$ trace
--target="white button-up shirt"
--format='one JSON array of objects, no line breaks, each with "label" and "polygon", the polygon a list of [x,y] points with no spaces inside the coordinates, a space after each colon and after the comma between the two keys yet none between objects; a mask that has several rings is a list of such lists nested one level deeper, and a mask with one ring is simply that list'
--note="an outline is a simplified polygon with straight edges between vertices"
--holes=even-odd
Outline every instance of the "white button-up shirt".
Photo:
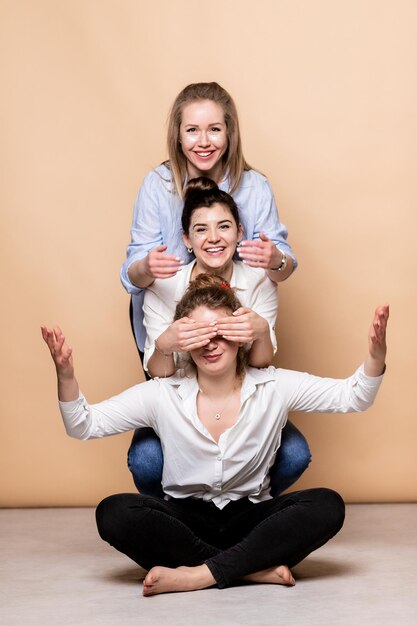
[{"label": "white button-up shirt", "polygon": [[[155,342],[158,338],[169,326],[173,320],[176,306],[184,294],[190,282],[192,271],[196,263],[195,260],[181,269],[175,276],[165,279],[157,279],[146,289],[143,306],[144,320],[147,335],[145,345],[143,367],[147,370],[147,364],[155,349]],[[243,307],[249,307],[269,323],[271,341],[275,353],[277,346],[275,328],[278,304],[278,294],[277,285],[270,280],[263,269],[250,267],[239,261],[233,263],[233,270],[230,285],[235,291]]]},{"label": "white button-up shirt", "polygon": [[229,502],[247,496],[253,503],[269,499],[269,471],[280,444],[282,430],[286,423],[289,411],[345,413],[364,410],[372,404],[383,377],[367,377],[362,366],[349,378],[340,380],[313,376],[309,374],[270,367],[263,369],[247,368],[241,389],[240,410],[235,425],[223,432],[217,443],[199,419],[196,409],[198,383],[195,377],[185,377],[181,371],[170,378],[153,380],[135,386],[112,398],[97,404],[89,405],[82,394],[74,402],[60,402],[60,408],[68,434],[79,439],[97,438],[147,426],[152,427],[160,437],[164,455],[162,486],[166,495],[177,498],[194,497],[212,501],[220,510]]},{"label": "white button-up shirt", "polygon": [[[142,321],[142,308],[144,291],[132,284],[128,275],[128,270],[131,264],[145,256],[151,249],[163,244],[168,245],[167,252],[179,256],[186,264],[193,259],[188,252],[182,239],[181,217],[183,208],[183,201],[175,192],[172,180],[172,174],[165,164],[161,164],[146,176],[136,198],[131,229],[131,241],[127,249],[127,257],[121,269],[121,281],[128,292],[132,294],[133,316],[133,324],[138,348],[143,351],[145,339],[145,331]],[[280,223],[278,212],[272,190],[267,179],[255,170],[243,171],[239,187],[232,195],[239,209],[239,216],[244,232],[244,239],[258,239],[261,231],[277,245],[280,250],[292,258],[296,268],[297,260],[287,240],[288,233],[284,224]],[[226,177],[219,185],[220,190],[229,191],[229,182]]]}]

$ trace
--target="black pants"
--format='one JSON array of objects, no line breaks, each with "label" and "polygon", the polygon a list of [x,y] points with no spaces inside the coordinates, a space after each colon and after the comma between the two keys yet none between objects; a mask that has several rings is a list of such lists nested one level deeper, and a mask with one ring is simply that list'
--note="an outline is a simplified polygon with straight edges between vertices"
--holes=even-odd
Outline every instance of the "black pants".
[{"label": "black pants", "polygon": [[344,502],[337,493],[327,489],[310,489],[296,492],[254,504],[245,498],[229,503],[222,511],[212,503],[193,498],[164,500],[138,494],[121,494],[108,497],[98,505],[96,515],[99,536],[147,570],[156,565],[169,567],[207,565],[220,588],[224,588],[246,575],[279,565],[293,566],[305,558],[309,553],[323,545],[341,529],[344,519]]}]

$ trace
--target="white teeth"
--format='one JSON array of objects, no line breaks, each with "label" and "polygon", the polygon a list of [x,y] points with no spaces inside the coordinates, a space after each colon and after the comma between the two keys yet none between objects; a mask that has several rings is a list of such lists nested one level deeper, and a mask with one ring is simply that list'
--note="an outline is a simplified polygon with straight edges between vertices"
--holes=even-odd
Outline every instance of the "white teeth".
[{"label": "white teeth", "polygon": [[197,152],[198,156],[205,157],[209,156],[213,153],[209,152]]},{"label": "white teeth", "polygon": [[218,247],[216,248],[210,248],[205,250],[210,253],[220,252],[224,250],[224,248],[222,247]]}]

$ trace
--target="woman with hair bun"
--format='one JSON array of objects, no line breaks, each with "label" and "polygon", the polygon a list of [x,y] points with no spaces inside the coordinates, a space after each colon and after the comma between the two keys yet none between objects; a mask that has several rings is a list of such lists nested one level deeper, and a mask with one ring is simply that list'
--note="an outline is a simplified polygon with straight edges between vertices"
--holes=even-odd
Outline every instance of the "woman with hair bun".
[{"label": "woman with hair bun", "polygon": [[[249,365],[256,367],[265,367],[271,364],[276,348],[275,327],[278,303],[277,285],[270,280],[263,269],[251,267],[239,261],[234,260],[243,232],[238,209],[231,195],[221,190],[215,182],[205,177],[190,179],[186,187],[181,221],[184,243],[194,259],[173,277],[155,280],[146,290],[143,308],[146,337],[143,366],[152,377],[172,375],[176,368],[175,359],[176,353],[190,350],[208,343],[210,336],[217,331],[228,339],[250,344]],[[219,320],[216,327],[203,327],[186,318],[172,322],[176,305],[192,280],[202,273],[216,274],[236,290],[243,305],[236,313],[232,323]]]},{"label": "woman with hair bun", "polygon": [[143,290],[157,278],[167,278],[175,275],[183,263],[189,263],[192,258],[182,240],[181,217],[185,187],[189,179],[204,176],[214,180],[222,191],[230,192],[239,208],[243,232],[239,255],[248,265],[266,270],[270,279],[275,282],[286,280],[296,266],[296,259],[287,240],[287,229],[280,222],[273,194],[267,179],[249,166],[243,155],[237,111],[234,101],[225,89],[215,82],[189,84],[179,93],[172,106],[168,122],[167,144],[169,159],[154,169],[146,176],[136,199],[131,230],[131,241],[127,249],[127,258],[121,270],[121,281],[132,297],[131,320],[138,349],[142,359],[145,340],[145,331],[142,318]]},{"label": "woman with hair bun", "polygon": [[[252,267],[234,259],[236,249],[241,240],[242,230],[238,209],[231,195],[220,189],[215,182],[205,177],[190,180],[186,187],[181,221],[184,243],[194,256],[194,260],[182,267],[178,273],[168,278],[157,278],[146,290],[143,307],[146,335],[143,366],[152,377],[160,376],[165,377],[174,374],[178,366],[178,356],[208,344],[211,338],[218,334],[231,341],[245,344],[248,349],[248,364],[260,368],[270,366],[276,347],[275,325],[278,305],[276,284],[269,279],[264,269]],[[232,315],[209,323],[197,322],[185,315],[173,320],[176,306],[184,294],[190,282],[204,273],[213,275],[213,279],[231,286],[238,296],[242,304]],[[163,459],[162,449],[158,437],[149,429],[140,429],[135,433],[128,455],[128,465],[139,492],[163,497],[161,486]],[[294,483],[308,466],[311,457],[308,445],[304,437],[292,423],[288,423],[284,430],[281,449],[271,473],[271,489],[273,494],[282,491]]]},{"label": "woman with hair bun", "polygon": [[[290,411],[341,413],[366,410],[373,402],[385,372],[387,305],[376,309],[368,337],[368,352],[362,365],[347,379],[322,378],[304,373],[274,368],[258,369],[245,366],[243,344],[215,335],[206,345],[189,351],[190,362],[186,369],[169,378],[160,378],[137,385],[106,401],[90,406],[80,391],[74,372],[71,351],[60,328],[42,327],[42,335],[50,350],[56,368],[61,412],[68,435],[83,440],[111,435],[139,427],[152,427],[160,436],[164,452],[163,487],[166,499],[139,494],[119,494],[106,498],[97,506],[96,517],[100,537],[148,571],[143,583],[143,595],[149,596],[167,592],[198,590],[215,585],[224,589],[243,579],[249,582],[293,586],[295,582],[291,568],[325,543],[341,529],[344,519],[344,502],[337,493],[326,488],[309,489],[272,497],[269,488],[269,470],[280,444],[281,433]],[[198,323],[210,323],[233,314],[241,305],[232,289],[199,276],[177,305],[175,320],[186,316]]]}]

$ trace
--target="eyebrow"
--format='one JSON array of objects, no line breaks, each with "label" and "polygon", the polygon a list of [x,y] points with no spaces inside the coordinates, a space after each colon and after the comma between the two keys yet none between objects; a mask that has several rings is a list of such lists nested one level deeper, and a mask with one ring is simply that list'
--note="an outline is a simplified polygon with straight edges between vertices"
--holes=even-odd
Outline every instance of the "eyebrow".
[{"label": "eyebrow", "polygon": [[[233,223],[232,220],[228,219],[224,219],[217,222],[217,226],[218,225],[225,223]],[[193,225],[193,228],[200,226],[205,226],[208,224],[206,223],[197,223]]]},{"label": "eyebrow", "polygon": [[[223,126],[226,124],[223,122],[212,122],[207,125],[209,126]],[[197,127],[200,125],[198,124],[189,123],[185,124],[185,127]]]}]

